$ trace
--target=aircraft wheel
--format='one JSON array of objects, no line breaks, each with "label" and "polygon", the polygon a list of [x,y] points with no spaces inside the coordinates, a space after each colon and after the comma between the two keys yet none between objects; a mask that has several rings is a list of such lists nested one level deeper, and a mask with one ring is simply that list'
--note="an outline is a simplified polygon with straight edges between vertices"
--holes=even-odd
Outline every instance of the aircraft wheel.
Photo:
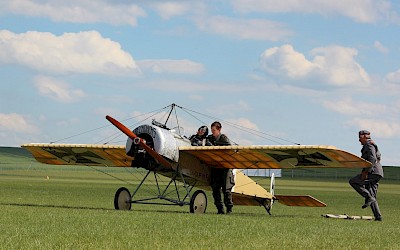
[{"label": "aircraft wheel", "polygon": [[129,191],[129,190],[124,187],[122,187],[117,190],[117,191],[114,198],[114,206],[116,210],[130,210],[131,208],[131,195]]},{"label": "aircraft wheel", "polygon": [[191,198],[190,203],[190,213],[202,214],[205,213],[207,206],[207,197],[204,191],[200,190],[196,190],[198,191],[195,191]]}]

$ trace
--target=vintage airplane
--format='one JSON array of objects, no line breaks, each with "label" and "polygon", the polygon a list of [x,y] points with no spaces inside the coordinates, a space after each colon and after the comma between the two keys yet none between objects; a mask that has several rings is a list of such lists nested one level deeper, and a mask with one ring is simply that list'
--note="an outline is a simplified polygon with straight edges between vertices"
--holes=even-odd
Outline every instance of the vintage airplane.
[{"label": "vintage airplane", "polygon": [[[65,165],[78,165],[143,168],[147,170],[146,174],[132,194],[124,186],[118,189],[114,198],[114,208],[120,210],[130,210],[132,203],[140,204],[189,205],[191,213],[205,213],[207,206],[207,198],[204,190],[210,190],[210,168],[229,168],[234,169],[236,183],[232,191],[234,205],[243,205],[250,206],[254,205],[263,206],[269,214],[274,201],[277,200],[281,203],[290,206],[325,207],[326,204],[308,195],[280,195],[274,194],[275,178],[271,176],[271,183],[269,192],[250,178],[241,172],[240,169],[247,169],[320,168],[324,167],[333,168],[358,168],[369,167],[371,164],[357,156],[332,146],[314,146],[302,145],[280,146],[198,146],[194,147],[186,137],[158,122],[138,126],[132,131],[110,116],[106,116],[107,120],[129,137],[125,146],[118,146],[98,144],[40,144],[34,143],[21,145],[33,154],[37,161],[48,164]],[[158,194],[153,197],[135,199],[135,196],[142,185],[153,172],[158,191]],[[166,187],[159,185],[158,175],[169,177],[170,181]],[[176,198],[171,198],[169,189],[176,189]],[[183,195],[176,187],[178,183],[183,184]],[[192,192],[194,187],[199,188],[196,192]]]}]

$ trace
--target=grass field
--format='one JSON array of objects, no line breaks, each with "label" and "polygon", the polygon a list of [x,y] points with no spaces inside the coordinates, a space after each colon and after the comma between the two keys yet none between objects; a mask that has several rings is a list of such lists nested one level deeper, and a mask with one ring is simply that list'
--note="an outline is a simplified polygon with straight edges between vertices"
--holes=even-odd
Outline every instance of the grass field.
[{"label": "grass field", "polygon": [[[0,164],[0,207],[2,213],[0,217],[0,249],[264,249],[268,248],[277,249],[400,249],[400,241],[398,237],[400,226],[399,208],[400,186],[398,182],[381,181],[378,198],[384,218],[383,222],[356,220],[327,219],[320,216],[327,213],[357,215],[372,215],[370,209],[360,209],[363,201],[343,180],[322,180],[301,179],[297,180],[278,178],[276,190],[277,194],[310,194],[328,204],[327,208],[298,208],[275,204],[272,210],[272,216],[268,215],[263,207],[234,207],[234,213],[230,215],[217,215],[213,205],[211,195],[207,192],[209,203],[206,214],[202,215],[189,214],[189,207],[145,205],[133,205],[132,211],[118,211],[113,208],[114,193],[120,186],[127,186],[131,191],[135,186],[135,180],[130,187],[124,182],[85,167],[66,167],[18,164]],[[108,173],[118,177],[128,179],[135,175],[129,174],[120,169],[110,169]],[[1,158],[3,163],[8,161]]]}]

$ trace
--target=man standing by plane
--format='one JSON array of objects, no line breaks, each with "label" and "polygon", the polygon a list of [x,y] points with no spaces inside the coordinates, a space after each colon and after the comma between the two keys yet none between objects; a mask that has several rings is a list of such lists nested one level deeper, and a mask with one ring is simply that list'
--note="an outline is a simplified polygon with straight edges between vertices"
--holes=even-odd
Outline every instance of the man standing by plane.
[{"label": "man standing by plane", "polygon": [[[214,201],[214,203],[217,208],[219,214],[224,214],[223,204],[221,200],[221,188],[223,194],[225,207],[228,214],[232,213],[233,203],[231,190],[234,185],[234,178],[232,169],[219,168],[215,168],[211,167],[210,186],[211,184]],[[215,146],[228,146],[232,144],[229,139],[226,135],[221,133],[222,126],[220,122],[216,121],[211,124],[211,130],[212,134],[207,137],[208,141]]]},{"label": "man standing by plane", "polygon": [[369,207],[370,205],[376,221],[382,221],[382,216],[376,199],[379,181],[384,176],[383,169],[380,163],[381,158],[381,154],[377,146],[370,136],[370,132],[366,130],[360,130],[359,133],[359,141],[363,146],[361,152],[362,153],[361,158],[362,158],[372,163],[372,167],[368,168],[364,168],[360,174],[350,179],[349,183],[359,194],[365,198],[365,203],[362,207],[363,209]]}]

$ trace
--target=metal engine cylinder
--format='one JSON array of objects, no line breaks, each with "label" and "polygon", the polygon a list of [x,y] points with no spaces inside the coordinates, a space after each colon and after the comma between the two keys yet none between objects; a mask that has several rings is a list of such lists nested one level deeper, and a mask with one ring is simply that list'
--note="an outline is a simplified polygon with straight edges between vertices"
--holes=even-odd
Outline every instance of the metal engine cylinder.
[{"label": "metal engine cylinder", "polygon": [[[137,127],[132,132],[139,137],[145,140],[147,145],[155,150],[159,154],[177,163],[179,159],[179,146],[191,146],[190,141],[186,138],[178,134],[173,130],[163,128],[153,125],[149,125],[141,125]],[[128,138],[126,145],[126,151],[128,155],[134,156],[135,152],[135,145],[132,139]]]}]

